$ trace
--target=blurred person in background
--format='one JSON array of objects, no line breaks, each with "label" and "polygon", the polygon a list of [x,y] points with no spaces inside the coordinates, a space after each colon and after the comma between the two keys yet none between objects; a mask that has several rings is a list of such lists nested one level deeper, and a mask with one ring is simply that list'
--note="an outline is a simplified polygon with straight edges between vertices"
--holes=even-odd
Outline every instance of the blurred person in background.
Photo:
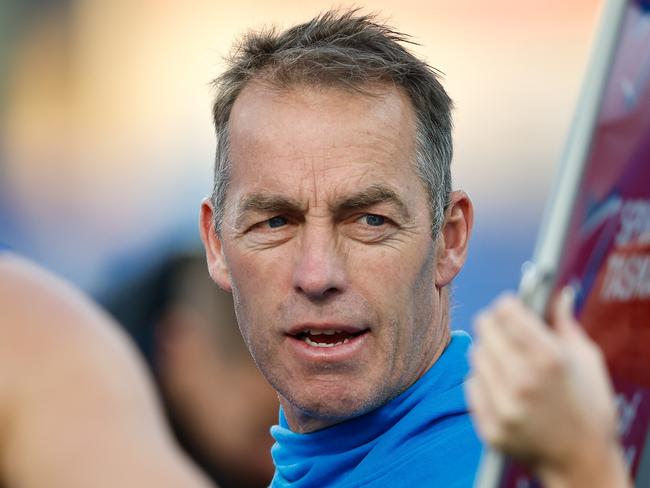
[{"label": "blurred person in background", "polygon": [[79,291],[35,265],[0,249],[0,487],[64,488],[167,487],[207,488],[211,484],[175,443],[163,416],[156,393],[140,356],[119,326]]},{"label": "blurred person in background", "polygon": [[273,465],[270,453],[272,442],[269,429],[277,420],[277,396],[256,368],[239,333],[232,302],[232,296],[215,286],[207,273],[204,256],[194,253],[174,254],[152,270],[118,289],[107,302],[107,308],[132,336],[148,361],[162,394],[167,413],[179,442],[200,466],[223,488],[268,486],[273,474]]}]

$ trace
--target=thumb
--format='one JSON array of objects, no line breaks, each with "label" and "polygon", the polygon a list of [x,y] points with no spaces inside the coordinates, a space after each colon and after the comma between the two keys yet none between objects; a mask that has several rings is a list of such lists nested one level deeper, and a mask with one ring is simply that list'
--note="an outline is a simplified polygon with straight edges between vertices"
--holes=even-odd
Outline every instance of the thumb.
[{"label": "thumb", "polygon": [[552,305],[551,316],[551,324],[559,335],[567,337],[571,337],[581,333],[581,329],[574,316],[575,291],[571,286],[566,286],[554,300]]}]

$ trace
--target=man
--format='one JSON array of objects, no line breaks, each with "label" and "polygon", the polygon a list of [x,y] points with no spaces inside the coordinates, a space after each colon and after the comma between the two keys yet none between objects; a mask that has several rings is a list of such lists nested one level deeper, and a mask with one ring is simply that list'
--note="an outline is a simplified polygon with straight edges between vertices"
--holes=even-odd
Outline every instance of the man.
[{"label": "man", "polygon": [[164,422],[149,379],[139,357],[115,324],[85,297],[65,283],[24,260],[0,250],[0,468],[0,486],[46,488],[127,487],[208,487],[209,483],[176,447]]},{"label": "man", "polygon": [[462,391],[469,341],[466,335],[450,333],[449,286],[465,261],[472,220],[472,205],[465,192],[451,191],[450,166],[452,153],[450,101],[432,69],[401,46],[407,37],[354,12],[329,12],[283,33],[273,31],[249,34],[234,53],[227,71],[218,79],[214,115],[218,138],[214,193],[201,207],[201,230],[211,276],[221,287],[233,292],[239,327],[258,367],[278,393],[281,406],[279,425],[273,428],[274,486],[471,486],[480,453],[480,444],[472,428]]}]

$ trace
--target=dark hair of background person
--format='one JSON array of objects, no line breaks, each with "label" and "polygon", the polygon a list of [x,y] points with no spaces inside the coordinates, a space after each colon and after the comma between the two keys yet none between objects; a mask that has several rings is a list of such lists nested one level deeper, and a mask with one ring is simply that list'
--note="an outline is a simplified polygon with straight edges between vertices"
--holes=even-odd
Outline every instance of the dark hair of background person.
[{"label": "dark hair of background person", "polygon": [[145,357],[154,374],[162,396],[165,409],[177,439],[184,450],[223,488],[267,486],[274,472],[269,450],[273,441],[267,429],[277,420],[277,397],[255,366],[238,330],[231,295],[217,287],[208,276],[204,256],[197,253],[173,255],[156,267],[115,290],[104,302],[105,308],[123,325]]}]

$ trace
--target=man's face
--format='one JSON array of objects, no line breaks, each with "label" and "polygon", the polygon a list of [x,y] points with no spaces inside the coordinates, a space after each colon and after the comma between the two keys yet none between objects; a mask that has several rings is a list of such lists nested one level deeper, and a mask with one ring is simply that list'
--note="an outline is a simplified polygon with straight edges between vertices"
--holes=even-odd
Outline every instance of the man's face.
[{"label": "man's face", "polygon": [[299,85],[288,89],[274,89],[254,81],[240,93],[230,116],[230,132],[232,171],[222,230],[218,239],[209,227],[211,208],[204,203],[203,227],[212,274],[222,287],[232,289],[241,331],[259,368],[278,392],[292,430],[312,431],[371,410],[404,391],[430,367],[448,342],[447,305],[440,292],[439,254],[441,239],[432,240],[430,213],[425,189],[415,170],[415,117],[408,96],[392,86],[377,86],[374,97],[338,88]]}]

